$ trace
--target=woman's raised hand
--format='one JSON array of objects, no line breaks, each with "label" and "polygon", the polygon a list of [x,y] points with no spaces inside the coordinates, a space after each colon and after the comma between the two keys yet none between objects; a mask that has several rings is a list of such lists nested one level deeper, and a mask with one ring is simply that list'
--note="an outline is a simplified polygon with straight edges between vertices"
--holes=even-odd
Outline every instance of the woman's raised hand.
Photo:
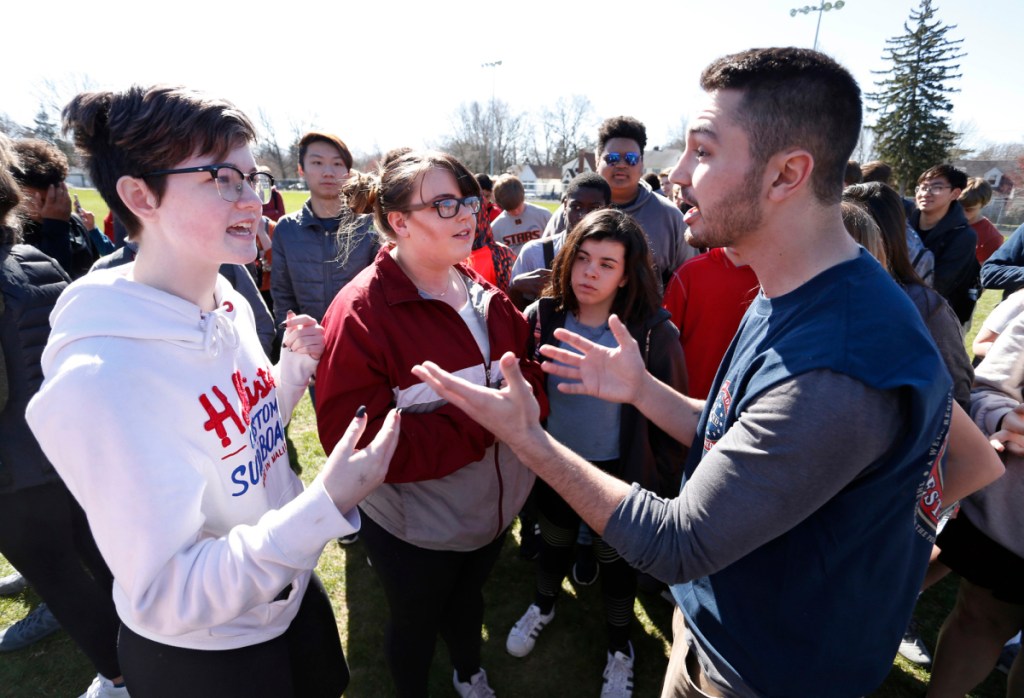
[{"label": "woman's raised hand", "polygon": [[393,454],[397,446],[400,427],[400,415],[394,408],[388,413],[378,434],[365,448],[356,451],[356,445],[365,430],[368,420],[365,407],[361,407],[345,432],[330,454],[321,475],[323,485],[339,510],[343,512],[349,511],[384,481]]}]

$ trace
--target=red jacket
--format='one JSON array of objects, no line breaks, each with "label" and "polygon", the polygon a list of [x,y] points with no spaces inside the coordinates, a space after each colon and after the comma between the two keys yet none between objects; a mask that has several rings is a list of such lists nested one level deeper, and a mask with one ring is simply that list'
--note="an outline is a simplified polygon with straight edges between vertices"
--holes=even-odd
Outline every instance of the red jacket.
[{"label": "red jacket", "polygon": [[[384,247],[371,266],[365,269],[340,291],[324,316],[325,348],[316,377],[317,417],[320,439],[329,454],[362,404],[367,408],[369,424],[358,446],[363,447],[377,433],[388,410],[395,405],[404,408],[398,445],[384,484],[362,506],[365,513],[396,536],[425,548],[466,548],[458,523],[478,513],[487,519],[488,540],[471,535],[475,548],[493,539],[517,513],[534,479],[506,446],[499,448],[491,434],[458,408],[439,399],[435,392],[410,373],[413,366],[428,360],[475,383],[497,385],[502,378],[498,361],[507,350],[525,358],[529,332],[525,319],[506,296],[462,263],[455,268],[485,289],[472,302],[483,311],[489,336],[490,356],[485,359],[465,322],[452,307],[441,301],[424,299]],[[523,358],[519,364],[546,414],[544,376],[537,363]],[[479,501],[484,491],[497,495],[498,501]],[[497,508],[499,523],[494,525],[493,509]]]}]

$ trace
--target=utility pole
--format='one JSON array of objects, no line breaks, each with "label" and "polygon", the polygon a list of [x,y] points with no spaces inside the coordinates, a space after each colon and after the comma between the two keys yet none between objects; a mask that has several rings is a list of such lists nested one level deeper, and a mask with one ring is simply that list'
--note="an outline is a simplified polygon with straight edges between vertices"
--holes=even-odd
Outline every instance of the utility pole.
[{"label": "utility pole", "polygon": [[[494,124],[492,123],[488,129],[488,136],[487,134],[489,160],[488,175],[493,175],[494,171],[494,162],[493,143],[494,137],[493,130]],[[496,70],[492,70],[492,96],[490,106],[491,118],[493,119],[495,111]],[[490,62],[481,63],[481,68],[486,68],[495,69],[503,64],[501,60]]]}]

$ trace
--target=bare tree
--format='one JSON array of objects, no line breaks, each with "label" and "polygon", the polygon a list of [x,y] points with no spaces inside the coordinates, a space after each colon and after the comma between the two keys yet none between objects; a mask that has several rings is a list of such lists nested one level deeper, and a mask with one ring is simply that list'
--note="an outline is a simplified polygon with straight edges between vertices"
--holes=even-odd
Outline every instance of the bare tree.
[{"label": "bare tree", "polygon": [[502,172],[519,161],[521,155],[528,153],[528,132],[529,120],[524,113],[513,113],[511,107],[503,100],[493,100],[485,105],[478,102],[463,103],[453,115],[452,134],[442,139],[441,149],[455,156],[471,170],[477,172]]},{"label": "bare tree", "polygon": [[262,163],[267,165],[271,170],[271,174],[276,178],[283,179],[289,177],[288,173],[295,171],[293,165],[290,161],[288,147],[282,147],[275,127],[269,116],[263,108],[259,108],[258,112],[259,120],[259,137],[256,149],[256,157]]},{"label": "bare tree", "polygon": [[1015,160],[1024,156],[1024,143],[1014,142],[1005,142],[1003,143],[988,143],[982,148],[978,150],[973,154],[975,159],[984,160]]},{"label": "bare tree", "polygon": [[544,147],[543,153],[535,153],[539,164],[560,166],[577,155],[580,150],[594,148],[593,132],[596,120],[592,104],[586,96],[573,94],[570,98],[560,97],[551,109],[544,109],[541,115],[541,131],[543,135]]},{"label": "bare tree", "polygon": [[859,137],[857,143],[851,156],[852,159],[862,164],[879,159],[875,145],[875,139],[874,132],[871,127],[862,125]]},{"label": "bare tree", "polygon": [[688,116],[684,115],[680,119],[675,128],[669,132],[669,139],[665,146],[666,149],[674,149],[685,150],[686,144],[686,138],[689,120]]},{"label": "bare tree", "polygon": [[28,129],[14,121],[5,113],[0,113],[0,132],[12,138],[17,138],[22,136]]}]

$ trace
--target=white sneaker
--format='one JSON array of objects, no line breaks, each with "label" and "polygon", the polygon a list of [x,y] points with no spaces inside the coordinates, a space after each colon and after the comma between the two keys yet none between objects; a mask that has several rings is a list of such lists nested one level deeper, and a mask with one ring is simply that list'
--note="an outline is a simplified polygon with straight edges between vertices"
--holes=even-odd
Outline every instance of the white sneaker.
[{"label": "white sneaker", "polygon": [[603,674],[604,681],[601,693],[601,698],[631,698],[633,691],[633,676],[634,654],[631,642],[628,649],[631,655],[627,656],[621,652],[608,653],[608,659]]},{"label": "white sneaker", "polygon": [[930,667],[932,658],[920,635],[916,621],[911,620],[906,629],[898,650],[898,654],[913,663],[923,667]]},{"label": "white sneaker", "polygon": [[21,592],[28,586],[27,582],[20,573],[16,572],[0,578],[0,596],[8,596],[17,594]]},{"label": "white sneaker", "polygon": [[98,674],[94,679],[84,694],[79,698],[130,698],[129,694],[125,686],[115,687],[110,680]]},{"label": "white sneaker", "polygon": [[463,698],[496,698],[496,694],[488,684],[487,677],[485,670],[482,669],[474,675],[473,675],[468,683],[459,682],[457,670],[453,675],[453,684],[459,695]]},{"label": "white sneaker", "polygon": [[506,648],[509,654],[516,657],[525,657],[531,652],[541,631],[554,618],[554,607],[549,614],[544,615],[536,604],[531,604],[526,613],[516,623],[510,631],[506,643]]}]

